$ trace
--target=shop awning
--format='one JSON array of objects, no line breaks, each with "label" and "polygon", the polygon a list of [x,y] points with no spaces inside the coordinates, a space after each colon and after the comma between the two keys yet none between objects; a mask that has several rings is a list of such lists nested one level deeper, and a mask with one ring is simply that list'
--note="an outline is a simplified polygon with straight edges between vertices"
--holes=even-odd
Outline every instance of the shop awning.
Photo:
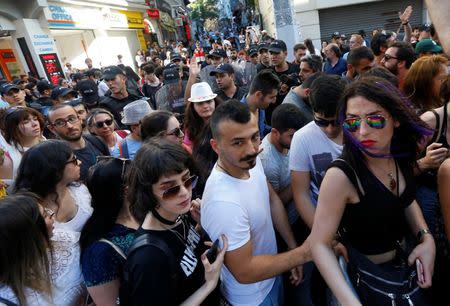
[{"label": "shop awning", "polygon": [[175,32],[176,30],[174,21],[171,16],[167,13],[166,12],[160,11],[160,23],[163,28],[167,31],[171,32]]}]

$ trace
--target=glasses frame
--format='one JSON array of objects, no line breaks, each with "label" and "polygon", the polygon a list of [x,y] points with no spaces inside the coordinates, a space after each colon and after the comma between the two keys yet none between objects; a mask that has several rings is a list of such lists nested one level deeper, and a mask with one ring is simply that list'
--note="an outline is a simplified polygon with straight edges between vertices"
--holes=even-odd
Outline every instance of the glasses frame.
[{"label": "glasses frame", "polygon": [[170,131],[164,134],[167,136],[169,136],[173,135],[177,137],[181,137],[182,134],[183,136],[183,132],[179,125],[178,127],[177,127]]},{"label": "glasses frame", "polygon": [[334,127],[335,127],[339,124],[337,124],[337,119],[329,120],[321,118],[316,118],[314,115],[314,119],[313,119],[317,126],[324,128],[328,127],[330,124]]},{"label": "glasses frame", "polygon": [[44,218],[48,218],[52,219],[55,215],[56,213],[51,209],[44,206],[43,207],[43,216]]},{"label": "glasses frame", "polygon": [[66,160],[66,165],[71,163],[76,166],[79,164],[79,163],[77,158],[74,154],[71,159],[67,161]]},{"label": "glasses frame", "polygon": [[389,61],[391,59],[397,59],[398,61],[398,57],[392,56],[388,54],[384,54],[383,58],[384,58],[385,61]]},{"label": "glasses frame", "polygon": [[[342,124],[343,129],[344,129],[349,132],[352,133],[356,132],[360,127],[361,125],[361,121],[364,120],[369,127],[375,129],[379,130],[383,129],[388,121],[388,117],[387,119],[384,115],[378,114],[374,114],[372,115],[368,115],[363,118],[346,118]],[[372,125],[368,119],[370,119],[370,117],[375,117],[382,118],[382,125],[378,127]],[[348,121],[349,120],[356,120],[356,122],[354,126],[350,126],[346,121]]]},{"label": "glasses frame", "polygon": [[[80,118],[78,116],[74,116],[77,119],[73,119],[76,121],[70,122],[72,120],[68,118],[64,119],[58,119],[54,121],[56,122],[51,123],[52,126],[60,128],[63,128],[67,126],[67,123],[73,124],[72,125],[77,123],[80,122]],[[57,121],[61,122],[61,124],[56,124]],[[68,117],[72,117],[73,115],[72,115]]]},{"label": "glasses frame", "polygon": [[163,200],[170,200],[177,196],[179,193],[181,189],[181,185],[182,185],[187,189],[191,188],[191,190],[195,187],[198,181],[198,177],[197,175],[193,175],[188,178],[182,182],[183,183],[169,188],[164,191],[163,192],[161,196]]}]

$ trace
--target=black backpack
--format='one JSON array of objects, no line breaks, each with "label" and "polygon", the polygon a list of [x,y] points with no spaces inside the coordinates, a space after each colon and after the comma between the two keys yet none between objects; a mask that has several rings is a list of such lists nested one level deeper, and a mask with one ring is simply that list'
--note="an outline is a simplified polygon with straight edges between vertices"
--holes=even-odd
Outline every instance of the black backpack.
[{"label": "black backpack", "polygon": [[[168,246],[166,242],[158,236],[147,234],[143,234],[135,238],[127,253],[127,259],[133,253],[140,248],[146,246],[152,246],[156,247],[162,251],[167,257],[169,259],[170,273],[172,281],[171,284],[171,292],[176,292],[178,275],[177,276],[176,261],[175,256]],[[119,295],[120,299],[120,306],[131,306],[129,279],[129,273],[127,264],[125,264],[123,274]]]}]

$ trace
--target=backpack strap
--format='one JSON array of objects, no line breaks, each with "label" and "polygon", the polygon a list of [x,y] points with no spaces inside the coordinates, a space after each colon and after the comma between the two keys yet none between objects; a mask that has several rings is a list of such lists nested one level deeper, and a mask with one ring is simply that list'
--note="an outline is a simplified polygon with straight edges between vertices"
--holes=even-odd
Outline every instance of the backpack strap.
[{"label": "backpack strap", "polygon": [[350,181],[355,188],[360,198],[364,196],[365,194],[364,190],[362,186],[361,182],[352,166],[346,161],[342,159],[338,158],[337,158],[330,164],[329,168],[334,167],[341,169],[343,171]]},{"label": "backpack strap", "polygon": [[[432,138],[432,142],[437,142],[439,139],[441,132],[442,125],[441,124],[440,120],[440,116],[433,108],[431,111],[434,115],[436,120],[436,124],[435,131]],[[445,107],[444,110],[445,112]]]},{"label": "backpack strap", "polygon": [[111,241],[107,239],[103,238],[98,241],[100,241],[109,244],[122,258],[126,260],[127,257],[126,256],[124,252],[116,245]]},{"label": "backpack strap", "polygon": [[120,157],[123,158],[129,159],[130,158],[129,153],[128,147],[127,143],[126,138],[125,138],[120,141],[119,141],[118,145]]}]

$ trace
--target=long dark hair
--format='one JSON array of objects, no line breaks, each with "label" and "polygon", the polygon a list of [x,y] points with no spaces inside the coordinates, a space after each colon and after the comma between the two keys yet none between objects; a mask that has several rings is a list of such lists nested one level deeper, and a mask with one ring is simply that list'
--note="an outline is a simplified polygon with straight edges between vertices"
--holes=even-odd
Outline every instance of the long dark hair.
[{"label": "long dark hair", "polygon": [[157,110],[147,115],[141,120],[141,124],[140,131],[143,142],[144,141],[152,137],[158,136],[162,132],[166,132],[170,118],[175,116],[173,113],[165,110]]},{"label": "long dark hair", "polygon": [[370,156],[385,158],[393,157],[404,162],[410,166],[414,166],[420,150],[419,146],[425,138],[433,133],[421,119],[416,114],[406,99],[402,98],[398,90],[390,83],[382,78],[374,77],[367,77],[352,83],[346,90],[340,102],[338,112],[339,124],[342,124],[346,115],[347,103],[350,98],[360,96],[380,106],[384,109],[399,123],[398,127],[394,128],[394,133],[391,142],[391,152],[386,156],[378,156],[365,150],[353,137],[351,134],[344,129],[344,147],[342,156],[356,168],[363,158],[362,153],[363,152]]},{"label": "long dark hair", "polygon": [[143,144],[141,148],[137,153],[130,169],[129,180],[128,198],[130,203],[130,210],[139,223],[142,223],[147,213],[158,206],[158,202],[155,196],[152,192],[152,186],[164,175],[180,173],[187,169],[193,174],[197,172],[193,160],[180,144],[165,139],[157,138],[151,138]]},{"label": "long dark hair", "polygon": [[[56,187],[63,177],[64,172],[67,162],[72,155],[72,149],[64,141],[58,140],[48,140],[32,147],[24,153],[18,171],[14,186],[14,191],[23,190],[29,191],[35,193],[41,197],[44,198],[50,194],[56,193]],[[58,201],[55,202],[59,205]]]},{"label": "long dark hair", "polygon": [[[193,143],[194,149],[198,145],[201,140],[202,132],[205,127],[205,123],[203,119],[199,116],[193,105],[194,102],[189,102],[187,106],[185,111],[184,126],[185,130],[187,130],[190,139]],[[216,97],[214,100],[215,108],[219,106],[221,102],[220,98]]]},{"label": "long dark hair", "polygon": [[125,186],[124,176],[130,164],[130,160],[114,158],[101,160],[90,169],[86,184],[92,197],[92,206],[94,210],[92,215],[83,228],[80,240],[81,248],[82,252],[92,243],[100,239],[110,232],[116,222],[118,215],[124,204]]},{"label": "long dark hair", "polygon": [[21,194],[15,194],[0,200],[0,279],[2,284],[10,287],[16,296],[20,305],[27,305],[25,289],[28,288],[44,294],[51,300],[51,291],[49,265],[49,261],[47,252],[50,242],[45,222],[40,213],[37,198],[29,195]]}]

